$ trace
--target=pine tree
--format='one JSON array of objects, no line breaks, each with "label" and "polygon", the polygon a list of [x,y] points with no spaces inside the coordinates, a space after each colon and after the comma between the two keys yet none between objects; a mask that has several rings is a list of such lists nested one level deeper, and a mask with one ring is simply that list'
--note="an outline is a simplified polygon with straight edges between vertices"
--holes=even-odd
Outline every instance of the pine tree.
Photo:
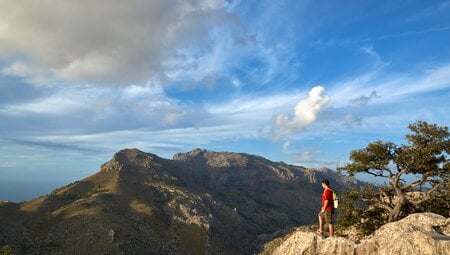
[{"label": "pine tree", "polygon": [[450,152],[450,134],[447,127],[420,121],[409,125],[410,133],[405,136],[407,143],[403,145],[397,145],[391,142],[376,141],[368,144],[365,148],[353,151],[350,155],[350,162],[337,169],[352,176],[359,173],[365,173],[378,178],[384,178],[387,184],[373,189],[369,192],[365,189],[360,190],[348,198],[355,204],[357,200],[364,203],[366,211],[382,210],[386,216],[386,222],[396,221],[416,208],[431,207],[437,203],[442,203],[442,208],[450,204],[449,199],[448,184],[450,172],[449,156]]}]

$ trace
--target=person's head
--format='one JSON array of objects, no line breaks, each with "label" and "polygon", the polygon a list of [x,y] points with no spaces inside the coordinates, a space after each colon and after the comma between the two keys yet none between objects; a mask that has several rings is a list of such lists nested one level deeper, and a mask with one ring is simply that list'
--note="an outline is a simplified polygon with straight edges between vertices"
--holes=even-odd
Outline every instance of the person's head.
[{"label": "person's head", "polygon": [[325,179],[324,180],[323,179],[321,183],[323,188],[325,189],[325,188],[330,186],[329,181],[330,180]]}]

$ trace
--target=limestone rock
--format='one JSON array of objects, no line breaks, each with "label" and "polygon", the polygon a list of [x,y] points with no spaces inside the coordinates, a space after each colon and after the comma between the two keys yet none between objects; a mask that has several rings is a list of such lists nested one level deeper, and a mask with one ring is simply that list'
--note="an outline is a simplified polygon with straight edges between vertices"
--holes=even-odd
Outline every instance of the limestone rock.
[{"label": "limestone rock", "polygon": [[423,213],[421,214],[413,214],[397,222],[389,223],[383,226],[372,235],[364,239],[359,242],[355,242],[342,237],[322,238],[311,232],[297,231],[292,234],[283,242],[270,253],[276,255],[301,254],[307,255],[311,254],[349,254],[360,255],[367,254],[394,255],[403,254],[407,255],[411,254],[432,255],[450,254],[450,238],[449,234],[450,224],[450,220],[442,216],[431,213]]}]

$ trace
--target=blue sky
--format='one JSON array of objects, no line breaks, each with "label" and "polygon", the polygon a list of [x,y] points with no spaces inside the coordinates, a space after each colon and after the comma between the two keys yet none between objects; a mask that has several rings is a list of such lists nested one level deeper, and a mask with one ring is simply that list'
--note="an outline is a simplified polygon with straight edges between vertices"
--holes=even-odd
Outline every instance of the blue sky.
[{"label": "blue sky", "polygon": [[47,193],[57,187],[93,174],[119,149],[135,147],[170,159],[174,153],[201,147],[209,150],[243,152],[261,155],[273,161],[283,161],[309,167],[334,167],[348,160],[349,152],[377,139],[402,143],[408,124],[421,120],[448,126],[450,119],[450,1],[281,1],[167,0],[114,2],[106,1],[12,1],[0,0],[0,199],[19,201]]}]

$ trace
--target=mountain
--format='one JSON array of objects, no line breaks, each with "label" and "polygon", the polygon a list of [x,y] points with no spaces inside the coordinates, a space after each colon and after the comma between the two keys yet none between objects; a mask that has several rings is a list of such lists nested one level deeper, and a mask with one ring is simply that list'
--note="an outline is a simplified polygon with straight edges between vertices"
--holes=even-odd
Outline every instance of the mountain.
[{"label": "mountain", "polygon": [[436,255],[450,254],[450,219],[433,213],[422,213],[418,214],[412,214],[405,218],[399,221],[386,224],[379,229],[372,235],[360,240],[350,240],[344,237],[322,238],[309,231],[305,231],[300,229],[279,240],[275,240],[267,244],[265,249],[261,254],[279,255],[302,254],[306,255],[325,254],[348,255],[346,254],[363,255],[369,254],[374,255],[395,255],[399,254]]},{"label": "mountain", "polygon": [[258,252],[264,242],[273,237],[272,233],[284,228],[315,222],[322,191],[320,181],[325,178],[330,180],[337,191],[352,185],[358,185],[357,181],[325,168],[309,169],[280,162],[273,162],[259,156],[239,153],[215,152],[198,149],[185,153],[178,153],[170,160],[134,149],[125,149],[116,153],[111,160],[101,166],[100,171],[82,180],[54,190],[51,194],[21,203],[0,202],[0,246],[9,245],[17,254],[250,254]]}]

